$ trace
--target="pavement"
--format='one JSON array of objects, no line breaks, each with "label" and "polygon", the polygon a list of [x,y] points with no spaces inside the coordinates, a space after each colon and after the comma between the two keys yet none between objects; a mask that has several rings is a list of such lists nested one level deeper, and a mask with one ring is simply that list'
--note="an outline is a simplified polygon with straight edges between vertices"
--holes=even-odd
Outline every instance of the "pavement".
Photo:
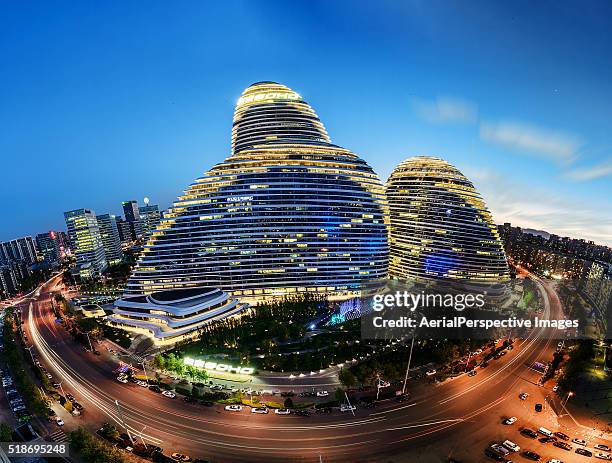
[{"label": "pavement", "polygon": [[[134,384],[122,384],[113,379],[117,360],[103,351],[99,357],[86,352],[67,335],[60,324],[55,323],[50,308],[50,292],[59,289],[59,281],[44,286],[39,297],[29,298],[20,304],[28,335],[42,363],[86,409],[81,417],[63,416],[68,431],[81,424],[94,431],[105,421],[113,422],[120,428],[125,426],[135,438],[163,447],[167,453],[178,451],[196,457],[210,458],[219,463],[240,462],[413,462],[440,462],[451,456],[463,462],[479,462],[487,460],[482,451],[490,444],[508,439],[543,456],[543,460],[558,458],[565,462],[582,461],[584,457],[523,436],[519,432],[520,427],[535,429],[544,426],[554,431],[562,429],[570,435],[583,435],[586,431],[576,424],[560,422],[553,406],[549,405],[551,389],[537,385],[541,374],[530,367],[537,361],[549,362],[557,345],[550,328],[534,330],[528,339],[515,342],[515,348],[472,377],[464,375],[433,387],[425,381],[410,380],[407,387],[412,396],[408,402],[389,401],[374,409],[358,408],[354,415],[347,413],[315,414],[309,417],[251,414],[247,408],[239,413],[225,412],[221,406],[208,407],[167,398]],[[542,281],[546,307],[544,314],[556,319],[560,316],[561,306],[551,289]],[[503,425],[502,420],[515,415],[519,420],[512,426]],[[294,388],[302,383],[294,378],[289,384],[280,384],[278,388]],[[544,411],[535,412],[534,403],[544,403]],[[529,398],[523,402],[517,397],[522,392],[529,392]],[[602,443],[612,444],[602,435]]]}]

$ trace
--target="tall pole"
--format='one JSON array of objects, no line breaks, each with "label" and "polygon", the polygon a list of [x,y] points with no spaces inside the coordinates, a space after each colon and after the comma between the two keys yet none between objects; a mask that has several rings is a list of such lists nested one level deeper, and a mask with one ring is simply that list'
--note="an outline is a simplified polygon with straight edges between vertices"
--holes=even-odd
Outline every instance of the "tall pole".
[{"label": "tall pole", "polygon": [[406,386],[409,374],[409,371],[411,362],[412,352],[413,354],[414,340],[415,340],[414,335],[413,335],[411,343],[411,347],[408,362],[404,381],[402,391],[402,395],[405,394]]},{"label": "tall pole", "polygon": [[468,357],[466,365],[466,372],[469,368],[469,364],[472,354],[471,350],[468,354]]},{"label": "tall pole", "polygon": [[144,372],[147,384],[149,383],[149,381],[145,366],[145,361],[144,359],[141,363],[143,369],[143,373]]},{"label": "tall pole", "polygon": [[345,396],[348,404],[353,416],[355,416],[354,409],[353,411],[353,406],[352,406],[348,397],[348,395],[346,391],[345,392]]},{"label": "tall pole", "polygon": [[132,445],[135,445],[132,437],[130,432],[125,423],[118,400],[114,400],[117,408],[118,414],[123,426],[127,433]]},{"label": "tall pole", "polygon": [[146,443],[143,437],[143,433],[147,426],[145,425],[142,429],[140,433],[140,436],[143,444],[145,448],[146,449],[148,450]]}]

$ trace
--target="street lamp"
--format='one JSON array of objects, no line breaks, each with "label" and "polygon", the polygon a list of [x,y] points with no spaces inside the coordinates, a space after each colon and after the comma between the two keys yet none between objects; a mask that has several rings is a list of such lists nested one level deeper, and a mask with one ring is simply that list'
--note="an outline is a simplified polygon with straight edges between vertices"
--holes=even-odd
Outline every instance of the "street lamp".
[{"label": "street lamp", "polygon": [[573,392],[569,392],[567,395],[567,396],[563,404],[564,409],[565,408],[568,401],[570,397],[574,395],[574,393]]}]

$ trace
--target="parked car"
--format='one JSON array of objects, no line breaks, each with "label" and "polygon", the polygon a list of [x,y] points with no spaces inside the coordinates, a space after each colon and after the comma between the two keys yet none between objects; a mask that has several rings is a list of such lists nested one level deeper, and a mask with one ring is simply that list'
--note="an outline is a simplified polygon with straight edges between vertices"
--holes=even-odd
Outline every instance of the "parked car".
[{"label": "parked car", "polygon": [[234,405],[226,405],[225,408],[226,411],[237,412],[243,411],[242,410],[242,406],[233,404]]},{"label": "parked car", "polygon": [[166,396],[164,397],[172,398],[172,399],[176,398],[176,394],[175,393],[171,391],[166,390],[162,392],[162,395]]}]

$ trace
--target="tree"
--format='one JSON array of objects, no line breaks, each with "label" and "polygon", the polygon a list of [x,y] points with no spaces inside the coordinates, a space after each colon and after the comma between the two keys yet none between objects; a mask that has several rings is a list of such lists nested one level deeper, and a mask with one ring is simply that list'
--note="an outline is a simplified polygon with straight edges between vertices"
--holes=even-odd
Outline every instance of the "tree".
[{"label": "tree", "polygon": [[6,424],[4,423],[0,423],[0,441],[3,442],[12,442],[12,428]]},{"label": "tree", "polygon": [[335,392],[335,399],[339,402],[343,402],[345,398],[345,393],[343,389],[339,387],[338,387]]},{"label": "tree", "polygon": [[353,387],[356,383],[356,379],[352,372],[348,369],[341,369],[338,375],[340,381],[342,385],[348,388]]},{"label": "tree", "polygon": [[289,397],[287,397],[284,402],[284,407],[288,409],[291,408],[295,407],[294,406],[293,400]]}]

